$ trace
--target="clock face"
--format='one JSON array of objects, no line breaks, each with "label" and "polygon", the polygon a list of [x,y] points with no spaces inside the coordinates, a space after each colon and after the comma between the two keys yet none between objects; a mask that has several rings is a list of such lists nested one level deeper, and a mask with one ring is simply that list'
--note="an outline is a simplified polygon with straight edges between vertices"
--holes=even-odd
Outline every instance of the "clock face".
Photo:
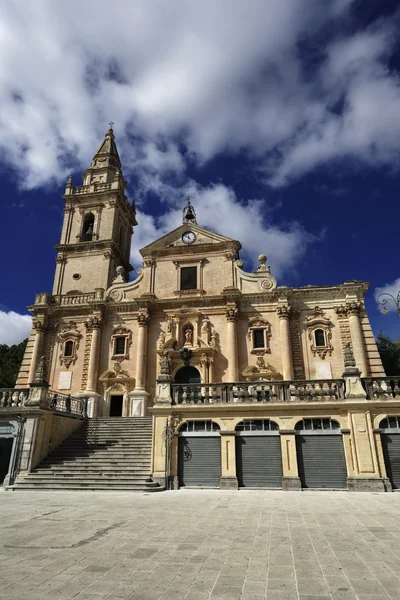
[{"label": "clock face", "polygon": [[182,236],[182,241],[187,244],[191,244],[196,240],[196,236],[194,232],[190,231],[186,231]]}]

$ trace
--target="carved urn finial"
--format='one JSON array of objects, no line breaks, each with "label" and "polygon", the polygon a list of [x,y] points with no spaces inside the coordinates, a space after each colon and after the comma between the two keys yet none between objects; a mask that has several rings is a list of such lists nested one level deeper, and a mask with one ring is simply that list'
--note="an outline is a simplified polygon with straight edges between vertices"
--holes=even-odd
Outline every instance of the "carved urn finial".
[{"label": "carved urn finial", "polygon": [[350,367],[350,368],[354,368],[356,367],[356,363],[350,342],[347,342],[345,346],[344,361],[345,370],[346,369]]},{"label": "carved urn finial", "polygon": [[49,384],[47,380],[47,370],[44,356],[41,357],[41,358],[34,377],[33,384],[36,386],[47,387],[50,385]]},{"label": "carved urn finial", "polygon": [[257,272],[270,272],[270,268],[267,264],[267,256],[264,254],[260,254],[258,257],[259,265],[257,268]]}]

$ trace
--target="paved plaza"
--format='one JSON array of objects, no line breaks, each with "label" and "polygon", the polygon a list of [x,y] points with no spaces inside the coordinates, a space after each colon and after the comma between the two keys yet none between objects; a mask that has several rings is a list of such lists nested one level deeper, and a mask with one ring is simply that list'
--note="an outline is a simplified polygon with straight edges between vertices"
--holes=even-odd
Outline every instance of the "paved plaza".
[{"label": "paved plaza", "polygon": [[349,493],[343,492],[302,492],[194,490],[153,494],[82,492],[0,492],[0,598],[23,600],[50,599],[105,600],[181,600],[323,600],[369,600],[400,599],[400,494]]}]

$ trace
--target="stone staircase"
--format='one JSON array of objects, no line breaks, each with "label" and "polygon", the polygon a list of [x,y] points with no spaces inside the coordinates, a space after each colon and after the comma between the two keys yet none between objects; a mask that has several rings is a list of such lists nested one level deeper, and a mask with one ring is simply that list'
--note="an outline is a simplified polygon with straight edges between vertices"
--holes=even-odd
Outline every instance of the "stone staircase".
[{"label": "stone staircase", "polygon": [[99,418],[87,420],[63,442],[28,475],[15,479],[14,490],[96,490],[127,491],[160,491],[164,489],[158,483],[152,482],[150,476],[151,466],[152,418],[115,418]]}]

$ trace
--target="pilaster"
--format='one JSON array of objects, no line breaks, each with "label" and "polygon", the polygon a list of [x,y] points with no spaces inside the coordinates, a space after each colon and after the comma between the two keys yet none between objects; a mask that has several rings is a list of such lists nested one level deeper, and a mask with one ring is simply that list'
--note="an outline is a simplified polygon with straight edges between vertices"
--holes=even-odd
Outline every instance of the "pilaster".
[{"label": "pilaster", "polygon": [[236,464],[235,431],[220,430],[221,438],[221,468],[220,489],[238,489],[238,482],[236,474]]},{"label": "pilaster", "polygon": [[297,491],[301,490],[301,482],[298,474],[297,457],[295,430],[280,430],[282,460],[282,489],[286,491]]}]

